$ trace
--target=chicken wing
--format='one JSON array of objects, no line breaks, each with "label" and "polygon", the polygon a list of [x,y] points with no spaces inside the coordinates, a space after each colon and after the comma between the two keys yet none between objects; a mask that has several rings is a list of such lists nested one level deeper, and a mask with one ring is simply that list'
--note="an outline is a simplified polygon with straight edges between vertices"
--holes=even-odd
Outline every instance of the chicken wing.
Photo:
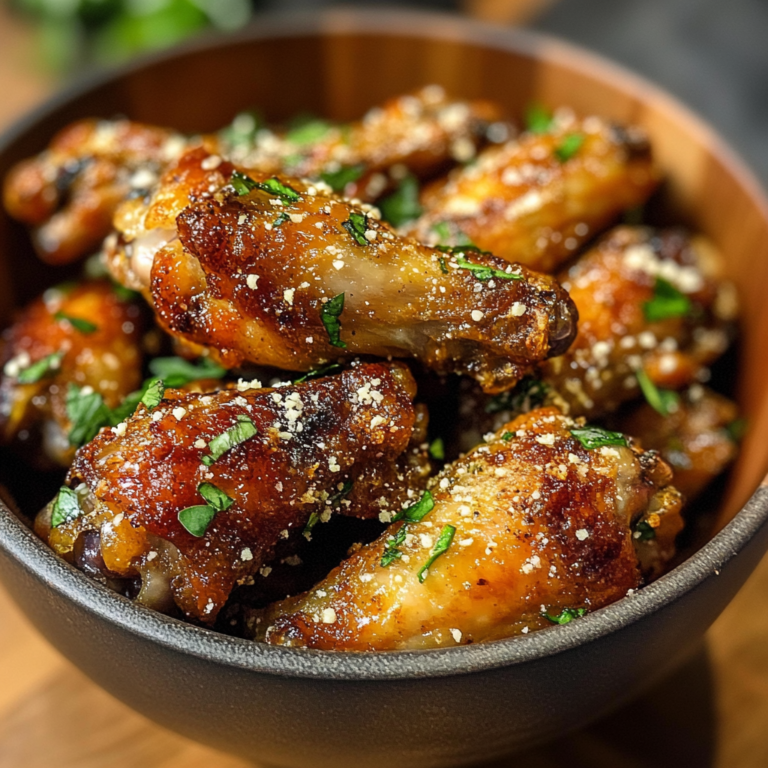
[{"label": "chicken wing", "polygon": [[190,618],[211,624],[235,585],[257,573],[278,543],[340,507],[342,514],[374,517],[400,506],[417,487],[422,487],[429,470],[426,455],[411,444],[417,417],[412,402],[416,385],[404,366],[368,363],[337,375],[277,389],[237,389],[202,395],[169,390],[162,401],[144,402],[134,415],[111,430],[105,430],[78,452],[64,489],[38,517],[35,528],[57,553],[74,559],[85,551],[89,565],[108,578],[141,578],[138,601],[167,612],[174,603]]},{"label": "chicken wing", "polygon": [[110,409],[115,408],[140,385],[142,360],[141,337],[144,321],[140,306],[133,299],[121,297],[107,281],[93,281],[74,285],[66,284],[50,289],[24,309],[14,324],[4,331],[0,353],[0,440],[7,443],[14,441],[31,442],[38,432],[42,433],[45,452],[55,462],[66,467],[71,463],[78,440],[72,440],[71,396],[73,388]]},{"label": "chicken wing", "polygon": [[580,246],[609,224],[624,210],[642,204],[658,184],[659,175],[652,163],[649,142],[638,128],[620,128],[593,116],[585,119],[560,121],[547,133],[524,133],[519,138],[499,147],[491,147],[480,154],[476,163],[455,172],[445,183],[425,192],[422,202],[426,211],[421,218],[405,228],[404,233],[428,244],[460,244],[468,241],[503,258],[545,273],[552,273],[566,260],[576,254]]},{"label": "chicken wing", "polygon": [[284,177],[253,179],[239,173],[229,164],[198,149],[182,157],[178,166],[169,171],[148,207],[133,200],[116,216],[123,235],[110,244],[108,258],[112,274],[127,285],[140,288],[152,303],[161,325],[171,334],[214,353],[229,368],[245,360],[289,370],[306,370],[331,361],[363,355],[417,358],[435,371],[464,373],[476,378],[487,392],[508,389],[539,361],[564,351],[575,334],[577,314],[566,292],[551,278],[516,267],[487,254],[466,250],[446,253],[400,237],[378,219],[377,210],[333,196],[326,187]]},{"label": "chicken wing", "polygon": [[585,428],[552,408],[536,410],[504,426],[489,442],[443,470],[420,501],[400,513],[399,518],[381,537],[352,555],[309,592],[274,604],[250,622],[255,636],[271,644],[337,650],[384,650],[432,648],[491,640],[546,627],[550,622],[606,606],[640,585],[640,572],[633,542],[632,524],[652,509],[660,517],[679,518],[680,496],[670,485],[671,470],[656,454],[632,448],[622,436]]}]

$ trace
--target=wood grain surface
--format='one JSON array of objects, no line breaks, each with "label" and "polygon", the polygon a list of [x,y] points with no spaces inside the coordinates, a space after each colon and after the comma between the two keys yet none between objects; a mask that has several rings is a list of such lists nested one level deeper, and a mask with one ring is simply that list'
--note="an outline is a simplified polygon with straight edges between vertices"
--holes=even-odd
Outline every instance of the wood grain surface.
[{"label": "wood grain surface", "polygon": [[[535,751],[495,764],[492,768],[562,768],[766,768],[768,762],[768,562],[767,558],[711,630],[695,655],[677,673],[628,706],[595,725]],[[253,764],[204,748],[152,724],[98,688],[67,662],[34,631],[0,588],[0,768],[244,768]],[[51,81],[18,63],[29,47],[29,31],[10,19],[0,5],[0,83],[4,84],[0,104],[0,128],[38,101],[51,88]]]}]

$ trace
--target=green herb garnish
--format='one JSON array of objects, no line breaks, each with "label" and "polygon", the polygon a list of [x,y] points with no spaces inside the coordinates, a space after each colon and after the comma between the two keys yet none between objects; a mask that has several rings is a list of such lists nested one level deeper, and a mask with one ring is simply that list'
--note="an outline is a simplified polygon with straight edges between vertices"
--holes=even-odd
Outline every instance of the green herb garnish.
[{"label": "green herb garnish", "polygon": [[430,455],[433,459],[440,460],[445,460],[445,453],[444,442],[442,438],[438,437],[431,443],[428,450]]},{"label": "green herb garnish", "polygon": [[389,538],[386,543],[385,548],[380,563],[381,567],[387,567],[392,564],[395,560],[402,558],[402,553],[398,548],[404,543],[407,532],[407,525],[403,525],[394,536]]},{"label": "green herb garnish", "polygon": [[555,616],[552,615],[548,612],[543,612],[542,615],[554,624],[563,625],[571,622],[573,619],[583,617],[588,611],[584,608],[564,608],[559,615]]},{"label": "green herb garnish", "polygon": [[551,112],[542,105],[535,102],[529,106],[525,114],[525,122],[527,130],[533,133],[540,134],[547,133],[553,126],[554,122],[554,118]]},{"label": "green herb garnish", "polygon": [[586,425],[582,427],[575,427],[570,429],[571,434],[586,450],[591,450],[605,446],[627,446],[626,437],[621,433],[610,431],[596,426]]},{"label": "green herb garnish", "polygon": [[455,235],[451,231],[451,227],[447,221],[442,221],[434,224],[429,228],[438,235],[438,246],[452,246],[458,248],[463,247],[476,247],[469,237],[461,230],[457,228]]},{"label": "green herb garnish", "polygon": [[446,259],[443,257],[438,257],[438,262],[440,269],[443,274],[449,274],[449,271],[446,264]]},{"label": "green herb garnish", "polygon": [[192,535],[199,538],[203,536],[217,512],[215,508],[207,504],[187,507],[179,511],[178,515],[178,519],[182,526]]},{"label": "green herb garnish", "polygon": [[150,412],[162,401],[165,390],[164,382],[158,378],[154,378],[145,382],[144,389],[139,402],[143,404]]},{"label": "green herb garnish", "polygon": [[341,365],[337,363],[332,363],[317,369],[313,370],[294,380],[293,383],[296,384],[304,383],[308,381],[323,377],[336,372],[342,369]]},{"label": "green herb garnish", "polygon": [[679,395],[675,392],[670,390],[660,389],[653,383],[647,373],[643,369],[639,369],[635,373],[639,385],[648,404],[662,416],[667,417],[679,407],[680,400]]},{"label": "green herb garnish", "polygon": [[250,110],[239,113],[235,116],[230,125],[221,130],[219,134],[225,142],[233,146],[253,145],[257,133],[263,127],[264,123],[263,119],[259,113],[255,111]]},{"label": "green herb garnish", "polygon": [[485,265],[478,264],[467,260],[462,256],[456,256],[456,263],[459,269],[464,269],[470,271],[477,280],[486,281],[493,278],[509,280],[523,280],[522,274],[515,272],[508,272]]},{"label": "green herb garnish", "polygon": [[633,537],[640,541],[648,541],[656,538],[656,530],[646,521],[640,521],[635,527]]},{"label": "green herb garnish", "polygon": [[726,425],[724,429],[730,440],[736,443],[740,442],[743,438],[747,429],[747,419],[740,417]]},{"label": "green herb garnish", "polygon": [[19,372],[16,379],[19,384],[27,384],[36,383],[43,378],[53,373],[60,368],[61,362],[64,356],[64,352],[55,352],[44,357]]},{"label": "green herb garnish", "polygon": [[232,427],[208,442],[208,447],[212,453],[202,456],[201,460],[206,466],[210,466],[219,459],[222,455],[238,445],[250,439],[256,435],[258,431],[252,420],[247,415],[239,414],[236,420],[236,424]]},{"label": "green herb garnish", "polygon": [[235,501],[223,491],[216,486],[209,482],[203,482],[197,488],[198,492],[205,500],[212,507],[217,511],[226,511]]},{"label": "green herb garnish", "polygon": [[286,222],[290,220],[290,216],[285,212],[281,212],[272,224],[273,228],[275,227],[279,227]]},{"label": "green herb garnish", "polygon": [[575,133],[566,135],[555,149],[554,152],[557,158],[561,163],[565,163],[575,155],[581,147],[585,139],[584,135]]},{"label": "green herb garnish", "polygon": [[366,215],[356,212],[352,212],[348,220],[342,223],[342,225],[356,241],[359,245],[364,246],[370,245],[370,241],[364,236],[368,228]]},{"label": "green herb garnish", "polygon": [[501,435],[501,439],[507,442],[511,441],[515,436],[515,433],[514,433],[510,431],[506,431]]},{"label": "green herb garnish", "polygon": [[404,520],[404,524],[396,534],[387,541],[381,560],[381,567],[387,567],[395,560],[402,557],[399,547],[404,543],[408,525],[422,520],[434,507],[434,499],[429,491],[425,491],[419,501],[403,509],[394,516],[392,522]]},{"label": "green herb garnish", "polygon": [[54,315],[54,319],[58,321],[66,321],[74,328],[81,333],[86,334],[91,334],[98,330],[98,326],[91,322],[82,318],[75,317],[67,314],[62,311],[57,311]]},{"label": "green herb garnish", "polygon": [[396,190],[379,202],[378,206],[381,211],[383,219],[395,227],[399,227],[418,218],[422,213],[422,208],[419,201],[419,184],[414,175],[407,175],[400,182]]},{"label": "green herb garnish", "polygon": [[451,525],[445,525],[442,529],[440,534],[432,549],[430,556],[427,561],[418,573],[418,578],[421,584],[424,582],[428,574],[428,570],[437,559],[448,550],[452,542],[456,532],[456,528]]},{"label": "green herb garnish", "polygon": [[292,203],[300,200],[301,196],[298,192],[289,186],[282,183],[277,177],[273,177],[263,182],[257,182],[253,179],[245,174],[235,171],[230,178],[229,184],[233,187],[237,195],[241,196],[257,189],[274,195],[280,199],[283,203]]},{"label": "green herb garnish", "polygon": [[[348,479],[342,485],[341,489],[326,500],[325,505],[335,509],[339,506],[341,501],[350,493],[354,484],[353,479]],[[303,535],[308,538],[312,530],[320,519],[323,513],[315,511],[311,513],[308,521],[303,531]]]},{"label": "green herb garnish", "polygon": [[238,196],[243,196],[258,188],[258,183],[253,179],[245,174],[243,174],[238,171],[234,171],[231,176],[229,182],[230,186],[232,186]]},{"label": "green herb garnish", "polygon": [[340,293],[321,306],[320,314],[321,320],[328,334],[331,345],[341,348],[346,348],[347,344],[340,339],[341,324],[339,319],[344,309],[345,293]]},{"label": "green herb garnish", "polygon": [[342,166],[336,170],[332,171],[327,170],[320,173],[320,177],[325,183],[329,185],[334,192],[340,193],[344,191],[348,184],[355,182],[362,176],[366,169],[366,165],[363,162],[355,165],[346,167]]},{"label": "green herb garnish", "polygon": [[194,363],[178,357],[162,357],[151,360],[149,364],[149,370],[156,376],[162,379],[166,386],[172,388],[181,387],[191,382],[207,379],[220,379],[226,374],[227,370],[206,357],[201,358],[198,362]]},{"label": "green herb garnish", "polygon": [[83,514],[77,494],[70,487],[62,486],[53,504],[51,518],[51,524],[54,528],[78,518]]},{"label": "green herb garnish", "polygon": [[485,412],[491,414],[505,411],[520,412],[526,412],[543,404],[545,401],[550,388],[545,382],[527,376],[514,390],[501,393],[492,397],[485,405]]},{"label": "green herb garnish", "polygon": [[68,440],[71,446],[81,446],[91,441],[102,427],[109,426],[112,422],[110,409],[106,405],[101,394],[95,391],[84,392],[79,386],[69,383],[65,402],[67,415],[72,425],[68,434]]},{"label": "green herb garnish", "polygon": [[311,144],[320,140],[326,136],[333,126],[327,121],[317,118],[307,116],[298,118],[292,122],[293,127],[285,134],[285,140],[294,144],[301,146]]},{"label": "green herb garnish", "polygon": [[692,301],[668,281],[661,277],[657,276],[655,281],[654,292],[652,299],[643,303],[643,309],[646,320],[654,322],[670,318],[683,317],[689,314],[692,308]]}]

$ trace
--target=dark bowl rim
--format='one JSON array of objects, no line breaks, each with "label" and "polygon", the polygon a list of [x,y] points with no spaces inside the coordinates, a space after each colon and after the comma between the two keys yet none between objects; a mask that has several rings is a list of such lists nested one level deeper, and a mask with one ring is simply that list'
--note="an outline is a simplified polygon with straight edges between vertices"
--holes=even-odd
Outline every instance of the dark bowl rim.
[{"label": "dark bowl rim", "polygon": [[[742,509],[713,538],[671,572],[628,597],[567,625],[483,644],[419,651],[373,652],[337,652],[281,648],[232,637],[192,625],[139,606],[90,579],[53,553],[0,499],[0,550],[20,564],[25,572],[83,610],[117,625],[120,629],[177,652],[222,665],[268,675],[335,680],[385,680],[463,675],[540,660],[613,634],[670,605],[723,571],[768,519],[768,489],[761,485]],[[427,39],[442,39],[483,46],[534,57],[544,51],[543,57],[629,92],[645,102],[650,97],[705,140],[768,219],[768,203],[759,183],[734,151],[707,124],[665,91],[614,63],[574,45],[527,30],[504,28],[450,14],[399,9],[368,9],[338,8],[322,11],[261,16],[250,27],[234,35],[210,35],[166,52],[144,56],[125,66],[88,77],[57,94],[11,126],[0,138],[0,156],[31,127],[46,119],[71,100],[110,81],[172,58],[207,51],[240,42],[272,38],[354,33],[381,35],[395,34]]]}]

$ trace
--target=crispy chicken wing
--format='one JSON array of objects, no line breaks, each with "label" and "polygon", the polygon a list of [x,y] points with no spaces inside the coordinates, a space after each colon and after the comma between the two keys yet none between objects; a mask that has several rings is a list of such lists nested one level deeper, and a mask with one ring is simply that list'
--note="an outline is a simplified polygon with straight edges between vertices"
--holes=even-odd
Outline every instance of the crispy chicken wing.
[{"label": "crispy chicken wing", "polygon": [[614,126],[594,116],[585,119],[560,121],[548,133],[526,133],[503,146],[489,148],[480,154],[477,162],[457,171],[443,184],[425,192],[423,202],[426,212],[404,231],[427,244],[465,242],[467,237],[478,246],[512,262],[517,262],[545,273],[553,273],[561,263],[575,255],[581,245],[610,223],[623,211],[642,204],[658,184],[659,176],[652,163],[648,140],[639,129]]},{"label": "crispy chicken wing", "polygon": [[314,516],[328,515],[337,507],[346,515],[375,517],[404,503],[413,487],[423,487],[428,469],[425,453],[410,445],[417,418],[412,402],[416,387],[408,370],[398,365],[370,364],[353,368],[338,375],[278,389],[224,390],[208,396],[169,390],[152,412],[143,404],[132,417],[111,430],[104,430],[78,453],[67,479],[68,487],[39,515],[35,529],[60,554],[74,559],[86,549],[91,567],[97,561],[105,577],[142,578],[138,601],[168,611],[174,602],[188,617],[211,624],[235,585],[259,571],[279,540],[305,528]]},{"label": "crispy chicken wing", "polygon": [[738,410],[735,403],[705,387],[693,385],[680,393],[679,400],[668,416],[662,416],[647,404],[641,405],[620,421],[622,428],[636,436],[645,448],[657,450],[674,470],[675,486],[689,499],[694,498],[735,459],[738,449]]},{"label": "crispy chicken wing", "polygon": [[489,442],[443,470],[426,495],[378,539],[352,555],[309,592],[273,605],[251,622],[256,637],[272,644],[335,650],[394,650],[450,646],[496,639],[547,626],[550,620],[582,609],[595,610],[618,599],[641,584],[631,525],[652,510],[658,515],[679,519],[680,496],[669,484],[672,472],[658,456],[620,443],[587,449],[578,438],[577,423],[548,407],[520,417],[495,434]]},{"label": "crispy chicken wing", "polygon": [[75,454],[68,438],[72,424],[67,409],[67,398],[72,385],[98,393],[107,407],[114,408],[141,383],[141,334],[144,322],[141,309],[136,302],[118,295],[108,281],[94,281],[73,285],[65,284],[49,290],[23,310],[14,324],[4,331],[0,353],[0,437],[2,441],[29,440],[36,431],[41,431],[46,454],[56,462],[67,467]]},{"label": "crispy chicken wing", "polygon": [[97,249],[112,227],[112,218],[117,205],[132,193],[142,195],[157,182],[158,173],[167,163],[176,158],[187,143],[185,138],[171,130],[124,120],[113,121],[89,119],[74,123],[59,133],[44,153],[20,163],[9,173],[4,182],[4,204],[11,215],[34,228],[34,242],[41,259],[54,264],[68,263]]},{"label": "crispy chicken wing", "polygon": [[[476,378],[487,392],[508,389],[539,361],[565,350],[575,334],[577,317],[573,304],[555,280],[508,264],[488,254],[471,252],[445,253],[400,237],[378,219],[377,210],[332,196],[324,187],[293,179],[263,178],[257,181],[233,172],[232,166],[197,149],[183,156],[178,166],[170,170],[148,207],[132,201],[117,214],[122,237],[110,244],[108,259],[113,276],[130,286],[141,288],[152,303],[162,326],[171,334],[216,353],[227,367],[245,361],[291,370],[306,370],[331,361],[363,355],[415,357],[437,372],[462,372]],[[225,183],[239,184],[239,194]]]}]

